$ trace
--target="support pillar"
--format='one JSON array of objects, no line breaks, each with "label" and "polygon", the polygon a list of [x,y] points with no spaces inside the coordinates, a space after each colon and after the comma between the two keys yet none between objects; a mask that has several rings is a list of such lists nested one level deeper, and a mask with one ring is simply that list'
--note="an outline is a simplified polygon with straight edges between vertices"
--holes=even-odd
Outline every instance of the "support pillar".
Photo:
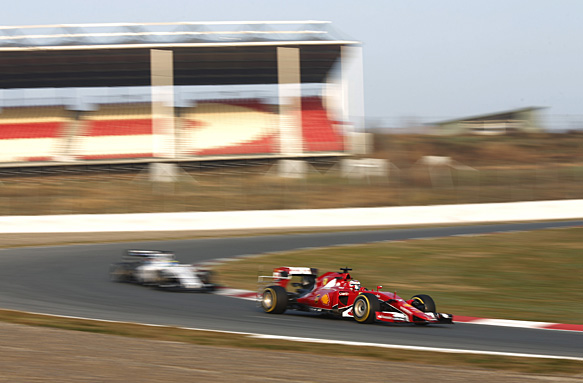
[{"label": "support pillar", "polygon": [[302,120],[301,119],[301,89],[300,66],[300,52],[298,48],[277,47],[278,66],[279,98],[279,112],[280,154],[293,156],[303,154]]},{"label": "support pillar", "polygon": [[152,103],[152,122],[153,126],[152,145],[152,152],[154,157],[171,158],[176,158],[176,143],[175,128],[174,105],[173,72],[173,52],[170,50],[161,50],[151,49],[151,81]]}]

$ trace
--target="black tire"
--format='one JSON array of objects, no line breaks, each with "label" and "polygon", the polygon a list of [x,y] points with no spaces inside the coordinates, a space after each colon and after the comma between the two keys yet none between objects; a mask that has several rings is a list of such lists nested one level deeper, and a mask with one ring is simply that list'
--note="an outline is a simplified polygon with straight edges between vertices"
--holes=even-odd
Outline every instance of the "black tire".
[{"label": "black tire", "polygon": [[287,293],[286,289],[280,286],[270,286],[264,289],[261,300],[261,305],[263,309],[266,313],[276,314],[280,314],[285,312],[288,304],[288,300]]},{"label": "black tire", "polygon": [[125,268],[122,266],[115,264],[114,264],[110,266],[109,275],[110,273],[110,280],[114,282],[127,282],[128,280],[127,274]]},{"label": "black tire", "polygon": [[360,323],[366,324],[375,322],[376,317],[376,312],[380,310],[380,305],[379,301],[377,297],[370,293],[361,293],[355,300],[353,306],[353,315],[355,320]]},{"label": "black tire", "polygon": [[216,285],[212,284],[209,285],[205,287],[205,292],[212,292],[216,291],[217,287]]},{"label": "black tire", "polygon": [[198,276],[203,284],[208,285],[212,284],[213,282],[214,276],[212,271],[208,270],[203,270],[205,271],[200,271],[198,274]]},{"label": "black tire", "polygon": [[170,290],[175,289],[173,290],[180,289],[181,287],[180,279],[179,281],[177,278],[167,278],[160,280],[155,284],[155,288],[156,287],[163,290]]},{"label": "black tire", "polygon": [[433,299],[428,295],[423,294],[419,294],[412,297],[413,302],[412,305],[421,311],[426,312],[431,312],[435,313],[436,311],[436,306]]}]

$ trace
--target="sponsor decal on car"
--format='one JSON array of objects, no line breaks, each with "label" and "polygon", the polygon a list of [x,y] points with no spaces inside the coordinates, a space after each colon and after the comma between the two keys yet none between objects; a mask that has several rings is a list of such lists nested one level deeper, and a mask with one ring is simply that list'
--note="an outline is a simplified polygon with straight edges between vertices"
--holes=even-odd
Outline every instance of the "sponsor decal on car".
[{"label": "sponsor decal on car", "polygon": [[326,294],[322,297],[322,302],[324,305],[328,305],[330,301],[329,296],[330,295]]},{"label": "sponsor decal on car", "polygon": [[288,269],[288,273],[291,275],[301,275],[312,274],[312,272],[310,268],[304,267],[289,267]]},{"label": "sponsor decal on car", "polygon": [[319,302],[320,296],[321,295],[317,295],[314,300],[314,303],[317,304]]},{"label": "sponsor decal on car", "polygon": [[386,312],[377,312],[376,315],[376,319],[382,320],[397,321],[408,321],[407,317],[406,315],[402,313]]},{"label": "sponsor decal on car", "polygon": [[352,307],[350,308],[349,309],[342,312],[342,317],[353,317],[353,311]]},{"label": "sponsor decal on car", "polygon": [[[413,315],[415,313],[409,309],[408,309],[405,305],[401,307],[400,310],[407,314]],[[412,305],[411,308],[413,308]]]}]

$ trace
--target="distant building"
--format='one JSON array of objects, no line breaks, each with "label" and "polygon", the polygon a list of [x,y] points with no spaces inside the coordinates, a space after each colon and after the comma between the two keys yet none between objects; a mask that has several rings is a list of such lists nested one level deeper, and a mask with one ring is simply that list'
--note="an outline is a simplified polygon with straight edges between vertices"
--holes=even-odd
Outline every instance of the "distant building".
[{"label": "distant building", "polygon": [[538,111],[544,108],[539,107],[529,107],[514,110],[483,115],[450,120],[432,123],[432,130],[435,134],[446,135],[474,134],[491,135],[497,135],[515,132],[524,132],[531,133],[544,131],[539,121]]}]

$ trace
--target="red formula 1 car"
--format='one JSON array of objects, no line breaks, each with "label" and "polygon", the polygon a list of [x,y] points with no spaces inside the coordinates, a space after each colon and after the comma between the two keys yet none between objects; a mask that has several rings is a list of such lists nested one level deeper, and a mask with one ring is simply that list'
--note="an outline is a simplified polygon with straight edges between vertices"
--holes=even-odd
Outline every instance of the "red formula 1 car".
[{"label": "red formula 1 car", "polygon": [[[261,288],[258,295],[259,301],[264,311],[268,313],[281,314],[288,309],[335,314],[344,317],[351,317],[360,323],[371,323],[376,320],[387,322],[406,322],[422,325],[433,323],[441,323],[452,324],[453,316],[449,314],[437,313],[433,299],[427,295],[417,295],[408,300],[403,299],[394,293],[380,291],[383,286],[377,286],[376,290],[371,291],[361,286],[359,281],[353,279],[349,273],[353,269],[347,268],[340,268],[341,272],[328,272],[318,277],[317,269],[305,267],[280,267],[273,270],[273,276],[265,277],[260,277]],[[292,282],[289,292],[288,287],[293,278],[299,282]]]}]

